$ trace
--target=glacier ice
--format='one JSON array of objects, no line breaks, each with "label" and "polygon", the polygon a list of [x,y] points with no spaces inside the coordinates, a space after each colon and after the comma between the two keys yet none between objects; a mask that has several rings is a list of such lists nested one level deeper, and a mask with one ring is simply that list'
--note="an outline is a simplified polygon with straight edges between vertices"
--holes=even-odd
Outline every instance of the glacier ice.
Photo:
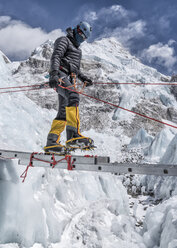
[{"label": "glacier ice", "polygon": [[[120,243],[123,248],[125,244],[129,247],[144,247],[141,236],[134,230],[134,222],[129,215],[128,197],[126,191],[118,177],[110,174],[98,174],[61,171],[54,169],[43,169],[35,168],[29,172],[28,177],[23,185],[19,180],[19,176],[24,168],[19,167],[15,163],[10,166],[6,163],[4,165],[4,172],[1,171],[0,190],[1,203],[0,210],[0,243],[18,243],[26,247],[31,247],[35,243],[41,243],[44,247],[51,243],[57,244],[57,247],[83,247],[85,245],[89,247],[97,245],[99,247],[113,247]],[[138,246],[140,242],[142,246]],[[8,169],[8,172],[4,173]]]},{"label": "glacier ice", "polygon": [[141,128],[134,137],[133,136],[128,146],[129,148],[134,147],[140,147],[144,148],[150,146],[154,138],[152,137],[154,136],[149,135],[144,128]]},{"label": "glacier ice", "polygon": [[162,248],[166,248],[177,247],[177,216],[177,196],[175,196],[170,199],[155,207],[148,210],[145,218],[144,225],[144,235],[143,235],[145,243],[147,246],[147,248],[156,247]]},{"label": "glacier ice", "polygon": [[166,128],[164,128],[160,133],[156,135],[152,143],[149,147],[147,151],[146,149],[146,154],[147,158],[146,159],[153,162],[159,162],[159,161],[162,157],[166,151],[167,148],[174,136],[174,134],[170,129]]},{"label": "glacier ice", "polygon": [[[0,248],[31,247],[35,248],[50,247],[60,248],[98,247],[102,248],[126,247],[143,248],[148,247],[175,248],[177,242],[176,211],[177,193],[176,188],[176,178],[143,177],[141,182],[143,186],[153,190],[157,197],[167,200],[155,207],[149,207],[145,219],[143,233],[135,227],[135,219],[130,215],[127,191],[122,184],[122,178],[109,174],[82,173],[36,168],[30,169],[25,185],[20,182],[19,177],[24,170],[17,163],[0,159]],[[107,108],[105,112],[100,111],[104,107],[83,99],[83,108],[80,112],[89,117],[83,120],[83,125],[88,126],[86,122],[89,122],[89,129],[83,134],[95,137],[98,155],[110,155],[113,161],[120,159],[122,145],[130,143],[130,147],[137,146],[149,147],[147,159],[158,162],[161,158],[164,162],[176,163],[176,135],[168,128],[164,129],[154,138],[144,130],[140,128],[141,123],[135,123],[134,129],[129,132],[133,135],[140,129],[133,138],[127,135],[127,122],[130,128],[134,116],[125,112]],[[1,149],[11,149],[31,151],[41,151],[46,139],[51,121],[56,116],[56,111],[40,107],[22,93],[16,94],[0,95],[0,130],[1,136],[0,145]],[[85,68],[92,76],[97,75],[97,79],[114,82],[159,82],[162,75],[154,69],[142,65],[140,61],[130,55],[115,39],[111,38],[89,44],[83,45],[83,59],[87,62]],[[131,109],[144,100],[145,105],[153,99],[159,98],[165,112],[167,106],[177,106],[174,98],[167,87],[141,86],[142,87],[125,85],[118,87],[102,87],[91,90],[92,95],[97,94],[110,100],[114,100],[117,104],[119,96],[121,106]],[[30,63],[35,63],[35,59],[41,60],[40,66],[48,63],[48,53],[44,58],[42,47],[36,49],[28,63],[22,62],[12,78],[12,71],[19,65],[12,63],[7,65],[0,53],[0,88],[25,83],[33,83],[44,80],[45,68],[38,68],[40,73],[34,73],[34,68],[30,68]],[[41,91],[42,97],[51,97],[51,91],[45,94]],[[95,116],[101,116],[101,122],[94,122]],[[45,44],[50,49],[54,42]],[[133,180],[140,184],[140,180],[138,177]],[[112,120],[114,114],[118,122]],[[86,105],[90,111],[84,109]],[[97,129],[100,124],[101,128]]]},{"label": "glacier ice", "polygon": [[171,141],[167,148],[165,153],[161,159],[161,163],[168,164],[176,164],[177,160],[177,133]]}]

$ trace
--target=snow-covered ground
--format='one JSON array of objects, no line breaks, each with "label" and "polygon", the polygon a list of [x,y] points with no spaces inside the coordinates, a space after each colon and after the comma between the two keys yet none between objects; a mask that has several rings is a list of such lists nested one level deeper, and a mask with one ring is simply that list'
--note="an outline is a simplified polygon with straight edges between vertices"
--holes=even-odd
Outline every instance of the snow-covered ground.
[{"label": "snow-covered ground", "polygon": [[[165,178],[149,176],[139,176],[131,177],[117,176],[109,174],[60,171],[55,169],[30,168],[26,182],[21,184],[20,176],[24,169],[18,165],[16,161],[5,161],[1,158],[0,163],[0,248],[32,247],[75,248],[85,247],[90,248],[124,248],[177,248],[177,201],[176,178],[170,177]],[[148,162],[177,163],[176,150],[177,130],[173,128],[157,126],[152,123],[144,122],[146,129],[140,128],[141,121],[129,113],[109,108],[101,111],[104,106],[82,99],[88,103],[81,107],[81,114],[87,116],[83,122],[84,134],[93,138],[98,149],[90,153],[105,156],[110,156],[111,161],[124,161],[129,155],[129,160],[137,158],[138,162],[142,158]],[[52,120],[56,114],[55,110],[42,107],[38,102],[36,95],[27,95],[23,93],[0,94],[0,130],[1,136],[0,149],[31,151],[42,151]],[[162,75],[152,68],[144,66],[137,59],[133,57],[114,39],[105,39],[83,46],[83,57],[87,71],[98,80],[105,80],[115,82],[159,82]],[[154,118],[163,118],[165,122],[169,121],[174,125],[176,102],[174,97],[166,86],[161,87],[153,86],[139,87],[124,85],[120,87],[98,87],[90,89],[91,94],[98,94],[116,102],[120,97],[120,106],[131,109],[137,107],[139,111],[145,109],[149,111],[152,106]],[[35,69],[24,62],[22,68],[17,70],[19,63],[11,63],[0,53],[0,88],[24,84],[27,79],[30,83],[44,80],[45,70],[40,74],[34,74]],[[39,59],[43,65],[47,60],[40,55],[43,50],[39,48],[33,54],[33,59]],[[172,108],[172,120],[165,119],[168,108]],[[50,99],[50,89],[48,93],[40,93]],[[127,194],[130,188],[134,198]],[[62,143],[65,139],[65,133],[62,134]],[[140,151],[140,158],[136,151],[137,147]],[[49,41],[48,48],[53,44]],[[140,196],[136,196],[139,189]],[[154,193],[151,197],[147,193]],[[11,73],[18,70],[13,76]],[[130,149],[135,151],[132,155]],[[143,108],[139,106],[141,101]]]}]

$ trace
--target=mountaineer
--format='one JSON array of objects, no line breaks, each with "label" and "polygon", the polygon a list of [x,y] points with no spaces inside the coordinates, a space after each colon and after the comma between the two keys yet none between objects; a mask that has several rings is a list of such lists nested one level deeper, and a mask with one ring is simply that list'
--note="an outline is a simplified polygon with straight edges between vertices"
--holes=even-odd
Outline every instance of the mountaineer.
[{"label": "mountaineer", "polygon": [[[50,71],[50,77],[49,84],[51,88],[56,88],[58,95],[59,105],[58,112],[56,118],[52,121],[51,129],[47,137],[47,143],[44,149],[47,152],[61,152],[68,148],[72,148],[76,149],[79,148],[88,149],[94,146],[94,143],[92,139],[84,136],[80,133],[80,127],[79,104],[79,93],[70,90],[75,90],[74,86],[74,82],[78,77],[83,83],[84,81],[86,87],[93,85],[92,80],[80,72],[80,64],[82,56],[82,52],[79,47],[81,43],[88,39],[91,33],[92,29],[90,25],[86,22],[82,22],[73,29],[71,28],[66,29],[67,35],[59,38],[55,41],[54,46],[54,50],[51,58]],[[66,147],[60,143],[60,137],[65,128],[66,125],[67,142],[66,140]],[[61,88],[61,86],[68,87],[68,89]]]}]

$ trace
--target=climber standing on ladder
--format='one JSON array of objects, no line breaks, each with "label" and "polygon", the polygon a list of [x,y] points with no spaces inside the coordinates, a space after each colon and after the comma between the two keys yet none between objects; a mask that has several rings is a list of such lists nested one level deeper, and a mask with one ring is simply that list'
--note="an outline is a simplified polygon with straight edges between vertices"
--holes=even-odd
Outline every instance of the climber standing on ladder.
[{"label": "climber standing on ladder", "polygon": [[[51,151],[56,152],[63,152],[65,149],[65,147],[70,148],[86,148],[88,149],[93,147],[94,143],[92,139],[84,136],[80,133],[80,129],[79,104],[79,93],[70,90],[74,90],[74,83],[77,77],[84,83],[86,87],[93,85],[92,80],[83,75],[80,70],[80,65],[82,54],[80,47],[79,49],[80,44],[86,40],[90,35],[92,30],[90,25],[86,22],[82,22],[73,29],[71,28],[66,29],[68,35],[60,37],[56,40],[54,46],[54,50],[51,58],[50,73],[50,77],[49,84],[51,88],[56,88],[58,94],[59,106],[57,115],[55,119],[53,120],[51,128],[47,138],[47,143],[44,149],[47,152]],[[66,125],[67,142],[66,140],[66,147],[60,143],[60,135],[64,130]],[[60,85],[65,87],[69,89],[60,88]]]}]

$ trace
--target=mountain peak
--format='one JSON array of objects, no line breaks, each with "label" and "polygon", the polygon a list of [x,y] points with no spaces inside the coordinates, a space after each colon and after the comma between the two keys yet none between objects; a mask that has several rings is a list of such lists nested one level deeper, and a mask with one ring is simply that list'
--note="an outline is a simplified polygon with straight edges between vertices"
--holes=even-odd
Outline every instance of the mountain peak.
[{"label": "mountain peak", "polygon": [[32,57],[39,60],[50,60],[51,54],[53,50],[53,46],[54,42],[52,40],[48,40],[42,44],[38,47],[32,52],[30,57]]},{"label": "mountain peak", "polygon": [[11,63],[10,59],[1,51],[0,50],[0,55],[3,59],[6,64]]}]

